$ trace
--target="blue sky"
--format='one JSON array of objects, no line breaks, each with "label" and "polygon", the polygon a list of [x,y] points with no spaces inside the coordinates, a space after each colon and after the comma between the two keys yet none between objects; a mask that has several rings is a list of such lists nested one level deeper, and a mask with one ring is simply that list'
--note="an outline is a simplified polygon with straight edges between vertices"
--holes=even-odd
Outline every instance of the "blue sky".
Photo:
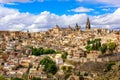
[{"label": "blue sky", "polygon": [[[120,23],[118,22],[120,19],[120,1],[118,0],[114,1],[116,0],[0,0],[0,30],[25,30],[29,29],[32,31],[37,31],[46,30],[53,27],[57,24],[61,26],[62,27],[66,27],[70,24],[73,28],[76,23],[77,23],[83,27],[85,26],[86,19],[89,15],[89,19],[90,17],[92,27],[110,28],[119,28]],[[112,21],[111,19],[112,17]]]},{"label": "blue sky", "polygon": [[[32,14],[38,14],[44,11],[48,11],[52,13],[54,13],[58,15],[64,15],[62,14],[72,15],[78,13],[85,13],[91,15],[98,15],[110,13],[115,11],[117,7],[109,6],[107,4],[94,2],[86,1],[88,0],[83,1],[79,2],[81,1],[72,0],[68,1],[70,0],[67,1],[63,0],[59,1],[61,0],[50,0],[52,1],[48,0],[48,1],[46,0],[41,2],[40,1],[26,2],[23,3],[22,1],[22,3],[18,2],[11,3],[11,4],[9,3],[4,5],[5,7],[17,9],[21,12],[28,12]],[[93,10],[83,11],[74,12],[76,11],[70,11],[70,10],[78,8],[78,7],[82,7],[86,9],[91,9]],[[104,7],[107,6],[109,7]]]}]

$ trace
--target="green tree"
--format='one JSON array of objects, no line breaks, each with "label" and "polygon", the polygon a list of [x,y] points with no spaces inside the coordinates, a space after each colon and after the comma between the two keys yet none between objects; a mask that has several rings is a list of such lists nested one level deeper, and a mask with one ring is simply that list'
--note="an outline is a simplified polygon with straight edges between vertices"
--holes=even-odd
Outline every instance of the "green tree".
[{"label": "green tree", "polygon": [[91,44],[93,44],[92,47],[93,50],[99,50],[99,49],[101,46],[101,41],[100,43],[101,39],[96,39],[95,38],[94,43]]},{"label": "green tree", "polygon": [[34,77],[30,80],[40,80],[42,79],[38,77]]},{"label": "green tree", "polygon": [[58,71],[56,70],[58,70],[56,65],[54,61],[51,61],[53,60],[49,57],[47,56],[43,58],[40,62],[40,64],[44,66],[44,69],[42,69],[46,72],[54,74]]},{"label": "green tree", "polygon": [[61,69],[65,72],[63,73],[70,72],[71,72],[72,68],[71,66],[62,66]]},{"label": "green tree", "polygon": [[68,53],[67,52],[63,52],[61,56],[61,57],[64,61],[67,57]]},{"label": "green tree", "polygon": [[92,50],[92,47],[90,45],[86,45],[88,46],[85,46],[86,50],[88,51]]},{"label": "green tree", "polygon": [[98,41],[96,43],[96,50],[99,50],[100,46],[101,48],[101,43],[102,42]]},{"label": "green tree", "polygon": [[57,70],[56,64],[52,64],[54,63],[50,64],[50,63],[46,66],[45,67],[45,71],[49,73],[55,74],[56,73],[58,69]]},{"label": "green tree", "polygon": [[38,50],[40,56],[41,55],[42,55],[44,50],[41,46]]},{"label": "green tree", "polygon": [[32,55],[39,56],[45,54],[55,54],[56,53],[55,50],[47,48],[48,49],[44,49],[41,47],[39,48],[32,48]]},{"label": "green tree", "polygon": [[6,80],[4,76],[0,76],[0,80]]},{"label": "green tree", "polygon": [[107,48],[107,44],[102,44],[102,46],[100,48],[101,53],[104,54],[106,52]]},{"label": "green tree", "polygon": [[89,39],[87,42],[88,45],[91,44]]},{"label": "green tree", "polygon": [[115,65],[115,62],[111,62],[107,64],[106,71],[110,71],[113,65]]},{"label": "green tree", "polygon": [[66,66],[62,66],[61,69],[64,71],[66,71]]},{"label": "green tree", "polygon": [[108,48],[112,53],[113,51],[113,49],[114,51],[116,47],[116,43],[114,42],[109,42],[108,44]]},{"label": "green tree", "polygon": [[17,78],[13,78],[10,80],[24,80],[21,78],[19,78],[15,77]]},{"label": "green tree", "polygon": [[87,45],[85,47],[87,51],[94,50],[99,50],[101,46],[101,39],[92,39],[94,40],[89,40],[87,41]]},{"label": "green tree", "polygon": [[32,55],[39,56],[40,54],[40,53],[37,48],[33,48],[32,51]]},{"label": "green tree", "polygon": [[41,65],[48,65],[49,63],[54,64],[56,63],[53,61],[52,60],[49,56],[45,56],[40,62]]},{"label": "green tree", "polygon": [[55,50],[51,49],[49,49],[49,54],[51,54],[55,53]]}]

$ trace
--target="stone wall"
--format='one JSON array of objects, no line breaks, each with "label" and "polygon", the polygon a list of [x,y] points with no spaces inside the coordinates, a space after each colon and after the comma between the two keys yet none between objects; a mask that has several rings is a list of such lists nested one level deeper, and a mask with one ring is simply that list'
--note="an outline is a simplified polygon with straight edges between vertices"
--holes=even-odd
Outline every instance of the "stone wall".
[{"label": "stone wall", "polygon": [[80,61],[82,63],[93,61],[91,62],[107,62],[116,61],[120,61],[120,56],[110,56],[112,57],[99,58],[92,58],[94,59],[90,58],[80,58],[79,62]]}]

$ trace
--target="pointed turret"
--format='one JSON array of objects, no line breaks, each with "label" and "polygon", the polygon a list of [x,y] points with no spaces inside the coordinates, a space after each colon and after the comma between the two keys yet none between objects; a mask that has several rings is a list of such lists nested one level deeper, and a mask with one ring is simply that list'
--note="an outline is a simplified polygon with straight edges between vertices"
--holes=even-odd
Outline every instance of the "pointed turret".
[{"label": "pointed turret", "polygon": [[56,26],[53,28],[60,29],[58,25],[54,25]]},{"label": "pointed turret", "polygon": [[79,24],[76,23],[75,30],[78,30],[76,31],[80,30],[81,27],[77,25]]},{"label": "pointed turret", "polygon": [[53,29],[53,31],[57,33],[58,32],[60,31],[60,28],[57,24]]},{"label": "pointed turret", "polygon": [[89,17],[87,18],[86,27],[84,28],[88,29],[91,29]]}]

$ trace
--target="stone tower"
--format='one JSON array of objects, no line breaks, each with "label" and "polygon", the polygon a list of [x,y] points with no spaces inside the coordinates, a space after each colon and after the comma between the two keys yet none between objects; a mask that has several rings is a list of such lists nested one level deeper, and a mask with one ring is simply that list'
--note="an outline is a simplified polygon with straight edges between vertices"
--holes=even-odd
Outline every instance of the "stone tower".
[{"label": "stone tower", "polygon": [[87,18],[86,27],[84,28],[88,29],[91,29],[89,17]]}]

